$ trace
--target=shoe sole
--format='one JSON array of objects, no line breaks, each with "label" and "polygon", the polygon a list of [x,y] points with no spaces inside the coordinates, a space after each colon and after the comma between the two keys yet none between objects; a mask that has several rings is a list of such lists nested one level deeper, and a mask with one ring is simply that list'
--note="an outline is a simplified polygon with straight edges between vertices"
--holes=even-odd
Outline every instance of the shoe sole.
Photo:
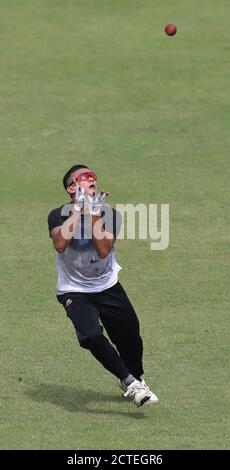
[{"label": "shoe sole", "polygon": [[[137,404],[135,403],[136,406],[139,407],[143,405],[144,404],[149,402],[149,397],[145,397],[141,400],[140,404]],[[121,396],[125,399],[127,400],[127,398],[130,402],[133,401],[130,397],[124,397],[123,393]],[[152,402],[151,404],[153,404]]]},{"label": "shoe sole", "polygon": [[154,401],[152,401],[148,399],[147,403],[146,404],[150,405],[154,405],[160,402],[158,401],[160,400]]},{"label": "shoe sole", "polygon": [[149,397],[147,396],[145,397],[141,400],[140,404],[137,404],[138,407],[142,406],[144,404],[149,401]]}]

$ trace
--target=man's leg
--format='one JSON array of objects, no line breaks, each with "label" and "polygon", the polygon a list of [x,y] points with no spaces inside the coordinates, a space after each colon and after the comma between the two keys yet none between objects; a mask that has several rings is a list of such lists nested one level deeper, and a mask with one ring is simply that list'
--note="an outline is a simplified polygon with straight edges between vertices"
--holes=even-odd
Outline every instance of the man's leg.
[{"label": "man's leg", "polygon": [[115,286],[100,293],[94,294],[99,307],[101,321],[107,332],[109,337],[117,349],[128,370],[133,376],[139,380],[142,374],[144,373],[142,361],[143,351],[143,345],[140,333],[139,322],[136,314],[126,294],[119,282]]},{"label": "man's leg", "polygon": [[99,309],[90,299],[91,294],[88,295],[83,293],[71,293],[58,296],[58,300],[64,307],[68,316],[72,322],[75,328],[80,345],[82,347],[89,350],[93,355],[104,367],[118,378],[122,380],[126,379],[129,375],[129,370],[113,346],[102,333],[102,329],[99,322]]},{"label": "man's leg", "polygon": [[[103,292],[100,297],[100,318],[111,340],[115,345],[121,357],[132,375],[139,381],[141,389],[145,391],[148,396],[146,401],[146,395],[144,399],[147,404],[154,404],[159,402],[158,397],[149,388],[141,377],[144,372],[142,363],[143,345],[139,330],[139,322],[135,312],[122,286],[119,283]],[[129,389],[132,385],[132,384],[128,387],[124,380],[119,382],[119,385],[125,393],[124,396],[129,396],[130,392]],[[135,383],[139,384],[136,380]]]},{"label": "man's leg", "polygon": [[135,380],[122,359],[115,349],[102,333],[102,328],[99,322],[99,310],[93,301],[94,294],[75,293],[62,296],[58,296],[58,300],[64,305],[67,315],[70,319],[75,327],[80,345],[84,348],[89,349],[96,359],[109,371],[119,378],[123,382],[127,385],[127,390],[124,396],[128,397],[139,407],[149,400],[150,396],[149,392],[139,381]]}]

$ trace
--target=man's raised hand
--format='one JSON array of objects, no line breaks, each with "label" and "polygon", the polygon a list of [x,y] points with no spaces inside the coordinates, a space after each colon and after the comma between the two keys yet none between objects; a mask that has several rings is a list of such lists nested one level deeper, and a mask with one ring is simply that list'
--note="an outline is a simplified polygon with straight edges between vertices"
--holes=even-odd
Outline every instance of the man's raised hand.
[{"label": "man's raised hand", "polygon": [[92,196],[90,195],[87,196],[88,208],[88,210],[89,214],[99,216],[101,213],[101,209],[103,205],[105,200],[110,196],[110,193],[102,191]]},{"label": "man's raised hand", "polygon": [[78,212],[80,212],[84,207],[85,194],[84,193],[84,188],[79,187],[77,183],[76,184],[76,189],[74,199],[74,209]]}]

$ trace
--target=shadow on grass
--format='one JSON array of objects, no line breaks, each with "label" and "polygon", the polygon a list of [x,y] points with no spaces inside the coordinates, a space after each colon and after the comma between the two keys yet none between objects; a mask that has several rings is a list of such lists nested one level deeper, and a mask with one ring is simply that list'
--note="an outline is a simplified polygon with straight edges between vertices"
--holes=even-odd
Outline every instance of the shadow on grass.
[{"label": "shadow on grass", "polygon": [[[28,389],[25,393],[28,397],[34,401],[41,402],[49,402],[65,409],[70,412],[85,412],[93,414],[118,415],[135,419],[145,419],[145,414],[141,410],[136,411],[134,404],[129,403],[121,397],[92,390],[85,390],[78,387],[73,387],[65,385],[49,384],[40,384],[35,387]],[[133,411],[123,410],[124,409],[117,410],[112,404],[119,405],[121,408],[133,406],[134,407]],[[93,403],[97,404],[97,408],[93,409],[90,405],[93,405]],[[99,407],[100,403],[102,407]]]}]

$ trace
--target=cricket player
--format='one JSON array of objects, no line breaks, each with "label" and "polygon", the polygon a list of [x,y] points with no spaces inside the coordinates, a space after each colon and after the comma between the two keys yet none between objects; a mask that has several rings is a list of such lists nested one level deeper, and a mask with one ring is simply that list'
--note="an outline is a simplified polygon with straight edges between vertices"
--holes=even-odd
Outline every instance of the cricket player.
[{"label": "cricket player", "polygon": [[[110,372],[118,378],[118,384],[123,391],[123,396],[132,400],[138,408],[144,404],[151,404],[159,402],[157,396],[151,391],[142,378],[143,372],[142,356],[143,352],[143,345],[139,329],[139,321],[125,291],[118,280],[118,273],[120,269],[114,255],[116,236],[118,235],[121,218],[120,214],[104,202],[110,193],[97,191],[97,175],[85,165],[75,165],[68,170],[63,179],[63,186],[71,199],[71,203],[65,204],[51,211],[48,217],[49,230],[57,255],[56,265],[58,274],[57,293],[57,299],[63,306],[76,331],[77,337],[81,347],[89,350],[94,357]],[[103,335],[103,329],[106,330],[109,340]]]}]

